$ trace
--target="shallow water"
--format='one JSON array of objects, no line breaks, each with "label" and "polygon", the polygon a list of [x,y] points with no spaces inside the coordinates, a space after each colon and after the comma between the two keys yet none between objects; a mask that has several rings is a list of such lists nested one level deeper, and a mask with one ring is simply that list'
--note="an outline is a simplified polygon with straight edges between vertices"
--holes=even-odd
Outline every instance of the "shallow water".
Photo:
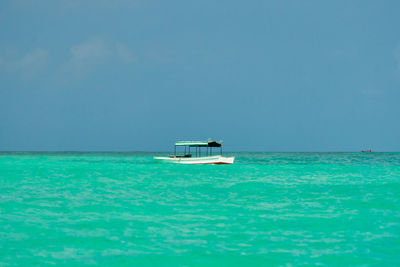
[{"label": "shallow water", "polygon": [[99,264],[107,266],[114,265],[288,265],[311,264],[346,265],[400,265],[400,153],[236,153],[236,164],[227,166],[157,164],[152,160],[153,153],[0,153],[0,265],[44,265],[49,264],[82,265]]}]

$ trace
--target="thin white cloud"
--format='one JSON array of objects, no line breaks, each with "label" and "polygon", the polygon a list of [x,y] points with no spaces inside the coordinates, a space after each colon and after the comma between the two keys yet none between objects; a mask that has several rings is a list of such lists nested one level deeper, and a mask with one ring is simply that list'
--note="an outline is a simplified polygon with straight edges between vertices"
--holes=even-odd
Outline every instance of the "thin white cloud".
[{"label": "thin white cloud", "polygon": [[70,58],[67,63],[66,68],[71,71],[80,75],[81,75],[94,70],[95,68],[108,62],[112,60],[118,60],[128,62],[132,60],[133,56],[129,48],[124,45],[120,43],[113,42],[109,42],[103,39],[99,38],[91,38],[69,48],[70,50]]},{"label": "thin white cloud", "polygon": [[23,74],[32,74],[37,72],[41,70],[46,66],[48,57],[48,52],[40,48],[33,50],[22,56],[12,59],[5,59],[0,57],[0,71],[13,72],[19,72]]},{"label": "thin white cloud", "polygon": [[120,43],[116,44],[116,51],[119,58],[124,61],[128,62],[133,60],[133,55],[130,49],[128,48],[124,45]]},{"label": "thin white cloud", "polygon": [[91,69],[97,65],[101,63],[112,55],[112,52],[110,48],[103,40],[99,39],[90,39],[74,46],[70,48],[70,59],[68,63],[68,66],[73,69],[79,73]]}]

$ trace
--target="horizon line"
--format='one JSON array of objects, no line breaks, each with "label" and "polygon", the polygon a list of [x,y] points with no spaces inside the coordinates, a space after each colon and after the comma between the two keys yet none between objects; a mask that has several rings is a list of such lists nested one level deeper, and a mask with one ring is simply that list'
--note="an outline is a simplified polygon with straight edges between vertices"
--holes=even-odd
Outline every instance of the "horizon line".
[{"label": "horizon line", "polygon": [[[133,151],[129,151],[107,150],[53,150],[0,150],[0,153],[173,153],[170,151],[139,151],[141,150]],[[225,153],[399,153],[400,151],[374,151],[370,152],[354,151],[222,151]]]}]

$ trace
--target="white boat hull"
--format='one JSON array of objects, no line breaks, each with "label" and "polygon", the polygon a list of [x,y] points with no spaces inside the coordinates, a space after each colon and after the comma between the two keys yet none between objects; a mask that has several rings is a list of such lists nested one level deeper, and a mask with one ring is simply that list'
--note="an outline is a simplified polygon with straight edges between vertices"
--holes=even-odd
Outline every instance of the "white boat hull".
[{"label": "white boat hull", "polygon": [[207,157],[192,157],[182,158],[162,157],[154,157],[154,159],[158,162],[174,163],[183,164],[233,164],[235,157],[212,156],[211,156]]}]

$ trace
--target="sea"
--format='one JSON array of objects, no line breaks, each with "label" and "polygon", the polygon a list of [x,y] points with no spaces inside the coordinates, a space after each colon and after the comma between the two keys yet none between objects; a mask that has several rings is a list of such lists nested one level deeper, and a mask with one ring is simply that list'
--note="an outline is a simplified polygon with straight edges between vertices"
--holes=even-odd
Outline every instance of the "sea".
[{"label": "sea", "polygon": [[49,153],[1,152],[0,157],[0,266],[46,266],[50,265],[73,266],[99,265],[104,266],[288,266],[311,265],[346,266],[400,266],[400,153],[226,153],[236,157],[234,165],[188,165],[156,163],[152,157],[167,153]]}]

